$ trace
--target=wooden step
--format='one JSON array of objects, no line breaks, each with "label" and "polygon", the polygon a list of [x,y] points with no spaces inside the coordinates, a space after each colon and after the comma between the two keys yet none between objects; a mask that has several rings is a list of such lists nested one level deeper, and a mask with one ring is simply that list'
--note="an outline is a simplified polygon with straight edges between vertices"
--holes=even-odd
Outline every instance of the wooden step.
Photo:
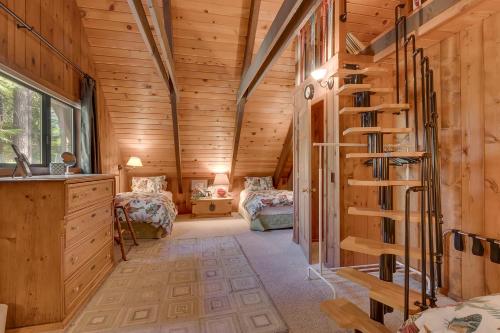
[{"label": "wooden step", "polygon": [[[372,275],[362,272],[350,267],[346,267],[338,270],[337,275],[354,282],[368,289],[369,289],[369,297],[402,312],[404,311],[404,287],[391,282],[383,281]],[[410,289],[409,298],[409,313],[414,314],[420,312],[421,310],[415,303],[421,301],[421,294],[414,290]]]},{"label": "wooden step", "polygon": [[341,68],[336,71],[332,76],[342,78],[351,75],[377,76],[388,75],[386,74],[390,73],[388,69],[380,67],[365,67],[367,68],[359,69],[353,69]]},{"label": "wooden step", "polygon": [[346,158],[348,159],[353,158],[420,158],[424,156],[426,152],[384,152],[382,153],[350,153],[346,154]]},{"label": "wooden step", "polygon": [[352,127],[343,131],[343,135],[356,134],[368,134],[372,133],[391,134],[407,134],[412,132],[412,128],[394,128],[372,127]]},{"label": "wooden step", "polygon": [[337,90],[337,95],[350,95],[354,93],[363,92],[370,92],[374,94],[389,94],[393,92],[393,88],[375,88],[370,84],[345,84]]},{"label": "wooden step", "polygon": [[422,181],[418,180],[364,180],[348,179],[348,185],[355,186],[371,186],[375,187],[386,186],[420,186]]},{"label": "wooden step", "polygon": [[409,104],[389,104],[385,103],[380,105],[365,107],[345,107],[339,111],[339,115],[356,115],[360,113],[369,112],[392,112],[390,113],[398,112],[403,110],[407,110],[410,108]]},{"label": "wooden step", "polygon": [[351,329],[360,331],[364,333],[389,333],[390,331],[386,326],[369,318],[369,316],[362,310],[354,304],[343,298],[333,300],[323,301],[320,306],[321,311],[327,314],[329,318],[335,321],[340,328]]},{"label": "wooden step", "polygon": [[[385,210],[373,208],[348,207],[348,215],[364,216],[373,217],[378,217],[383,218],[381,217],[389,218],[396,221],[404,222],[405,218],[405,214],[404,211],[390,210]],[[413,211],[410,215],[410,222],[414,222],[418,223],[420,220],[420,214]]]},{"label": "wooden step", "polygon": [[[390,254],[398,256],[404,256],[404,245],[398,244],[391,244],[383,242],[365,238],[359,237],[349,236],[340,243],[341,250],[342,249],[374,256],[380,256],[384,254]],[[421,259],[421,250],[417,248],[410,247],[410,259]]]}]

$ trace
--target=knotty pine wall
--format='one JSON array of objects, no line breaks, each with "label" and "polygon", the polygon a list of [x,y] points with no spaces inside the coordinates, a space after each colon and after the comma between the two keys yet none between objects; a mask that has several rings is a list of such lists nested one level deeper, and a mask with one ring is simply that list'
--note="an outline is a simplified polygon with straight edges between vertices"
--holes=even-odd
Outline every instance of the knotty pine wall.
[{"label": "knotty pine wall", "polygon": [[[49,89],[73,101],[80,101],[80,75],[76,71],[25,29],[18,29],[13,19],[4,12],[0,10],[0,62],[4,65]],[[96,79],[93,61],[88,51],[89,47],[85,33],[81,23],[80,12],[74,0],[0,0],[42,35],[71,60]],[[97,79],[99,130],[102,165],[102,171],[106,173],[118,174],[117,165],[120,161],[120,153],[114,139],[109,117],[104,107],[104,100],[99,82]]]},{"label": "knotty pine wall", "polygon": [[[444,230],[454,228],[496,239],[500,239],[500,104],[500,91],[498,87],[500,80],[500,14],[489,17],[477,24],[453,34],[434,45],[425,49],[434,73],[438,102],[440,137],[442,208],[444,216]],[[444,289],[451,297],[459,299],[468,299],[475,296],[500,292],[500,264],[494,264],[489,259],[489,244],[483,243],[486,252],[482,258],[471,254],[472,240],[466,238],[466,250],[462,252],[453,250],[453,237],[449,237],[445,243]],[[418,229],[414,228],[412,238],[414,245],[418,246]],[[407,175],[418,177],[418,171],[414,167]],[[399,209],[404,208],[402,199],[399,203]],[[413,207],[418,206],[418,201],[413,200]],[[398,198],[405,198],[401,192]]]}]

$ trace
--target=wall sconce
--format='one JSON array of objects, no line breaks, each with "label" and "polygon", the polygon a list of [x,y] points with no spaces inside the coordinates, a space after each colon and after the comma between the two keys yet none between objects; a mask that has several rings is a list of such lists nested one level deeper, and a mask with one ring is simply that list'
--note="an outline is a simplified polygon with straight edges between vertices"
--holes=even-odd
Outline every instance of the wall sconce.
[{"label": "wall sconce", "polygon": [[[312,77],[312,78],[316,80],[322,88],[326,88],[327,86],[330,91],[333,88],[334,84],[334,76],[332,75],[325,81],[323,81],[323,79],[326,75],[327,73],[327,69],[323,68],[319,68],[310,73]],[[309,84],[305,86],[304,91],[304,95],[305,99],[309,100],[313,98],[314,96],[314,86],[313,84]]]}]

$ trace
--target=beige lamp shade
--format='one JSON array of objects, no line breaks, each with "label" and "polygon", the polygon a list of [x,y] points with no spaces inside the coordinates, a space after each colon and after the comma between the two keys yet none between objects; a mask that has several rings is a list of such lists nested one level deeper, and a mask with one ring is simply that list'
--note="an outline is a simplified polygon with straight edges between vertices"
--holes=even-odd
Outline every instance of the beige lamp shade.
[{"label": "beige lamp shade", "polygon": [[133,156],[131,157],[130,157],[126,165],[128,167],[142,167],[143,165],[141,159],[139,157],[135,157]]},{"label": "beige lamp shade", "polygon": [[222,173],[218,174],[216,174],[214,180],[213,184],[214,186],[225,185],[229,185],[229,180],[227,175]]}]

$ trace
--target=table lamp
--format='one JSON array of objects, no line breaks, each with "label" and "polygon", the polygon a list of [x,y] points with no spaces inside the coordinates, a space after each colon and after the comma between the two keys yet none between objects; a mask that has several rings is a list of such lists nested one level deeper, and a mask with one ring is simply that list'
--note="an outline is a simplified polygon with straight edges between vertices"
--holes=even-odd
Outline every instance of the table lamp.
[{"label": "table lamp", "polygon": [[226,174],[222,173],[218,173],[217,175],[216,173],[214,180],[213,185],[216,189],[216,193],[218,197],[226,197],[228,189],[229,181],[228,177]]}]

